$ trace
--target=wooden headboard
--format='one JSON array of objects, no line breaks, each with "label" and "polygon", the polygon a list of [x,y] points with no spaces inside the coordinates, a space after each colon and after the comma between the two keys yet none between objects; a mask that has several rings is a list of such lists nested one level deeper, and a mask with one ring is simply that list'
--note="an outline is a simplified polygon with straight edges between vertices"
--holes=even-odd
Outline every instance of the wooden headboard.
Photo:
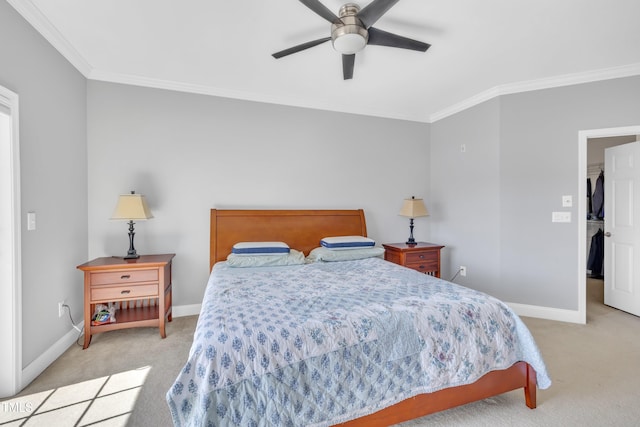
[{"label": "wooden headboard", "polygon": [[363,209],[351,210],[227,210],[211,209],[210,218],[210,270],[216,262],[225,260],[235,243],[245,241],[282,241],[286,243],[292,248],[304,252],[306,256],[309,251],[319,246],[322,237],[333,236],[354,235],[367,236],[364,213]]}]

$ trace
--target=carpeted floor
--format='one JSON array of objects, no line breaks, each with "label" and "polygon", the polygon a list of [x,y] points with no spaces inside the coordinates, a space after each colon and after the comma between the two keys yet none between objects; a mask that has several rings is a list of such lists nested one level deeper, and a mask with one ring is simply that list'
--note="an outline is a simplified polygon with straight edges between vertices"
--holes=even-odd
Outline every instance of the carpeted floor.
[{"label": "carpeted floor", "polygon": [[[442,426],[640,426],[640,338],[640,318],[603,305],[603,281],[589,279],[588,284],[588,325],[580,325],[529,318],[523,318],[538,343],[547,364],[553,383],[549,390],[538,390],[538,408],[532,411],[525,406],[523,392],[519,390],[405,423],[402,427]],[[157,329],[145,328],[117,331],[94,336],[90,347],[84,351],[78,346],[73,346],[15,398],[0,403],[0,426],[64,426],[87,425],[112,426],[171,426],[171,419],[164,397],[187,357],[197,317],[174,318],[167,328],[167,339],[160,339]]]}]

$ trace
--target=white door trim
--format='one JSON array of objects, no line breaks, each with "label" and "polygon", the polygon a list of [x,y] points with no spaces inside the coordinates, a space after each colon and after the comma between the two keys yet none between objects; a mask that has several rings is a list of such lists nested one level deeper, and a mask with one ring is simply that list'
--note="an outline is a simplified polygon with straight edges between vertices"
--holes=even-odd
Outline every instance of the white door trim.
[{"label": "white door trim", "polygon": [[579,199],[578,208],[578,316],[582,324],[586,323],[586,259],[587,255],[586,242],[586,218],[587,214],[586,199],[587,157],[587,146],[589,138],[612,137],[630,135],[640,135],[640,126],[628,126],[623,127],[596,129],[579,131],[578,148],[579,165],[578,166],[578,201]]},{"label": "white door trim", "polygon": [[[0,367],[3,371],[3,376],[7,381],[0,385],[0,397],[12,396],[22,390],[22,295],[21,236],[20,169],[19,134],[19,100],[17,94],[5,88],[0,85],[0,105],[9,110],[10,116],[10,140],[8,150],[3,147],[3,153],[10,153],[3,161],[4,175],[2,179],[9,179],[9,201],[3,199],[0,203],[9,203],[5,208],[8,215],[2,227],[8,229],[9,239],[3,238],[5,246],[1,249],[8,255],[10,265],[3,274],[2,281],[11,284],[7,292],[10,296],[4,301],[0,301],[0,310],[6,311],[3,317],[8,324],[0,324],[10,336],[9,351],[2,356],[3,360]],[[5,170],[4,166],[8,166]]]}]

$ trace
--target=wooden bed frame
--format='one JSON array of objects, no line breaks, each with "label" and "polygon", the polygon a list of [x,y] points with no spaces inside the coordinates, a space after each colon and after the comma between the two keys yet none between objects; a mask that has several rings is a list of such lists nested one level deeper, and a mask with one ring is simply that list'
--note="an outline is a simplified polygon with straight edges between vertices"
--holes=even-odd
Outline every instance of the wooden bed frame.
[{"label": "wooden bed frame", "polygon": [[[216,262],[224,260],[231,251],[233,244],[242,241],[284,241],[291,247],[308,254],[311,249],[319,246],[320,239],[327,236],[352,235],[366,236],[366,224],[363,210],[224,210],[212,209],[210,217],[210,269]],[[402,422],[521,388],[524,389],[526,405],[533,410],[536,406],[537,383],[535,370],[525,362],[517,362],[509,368],[488,373],[472,384],[445,389],[434,393],[422,394],[405,400],[372,414],[339,425],[357,427],[386,426]]]}]

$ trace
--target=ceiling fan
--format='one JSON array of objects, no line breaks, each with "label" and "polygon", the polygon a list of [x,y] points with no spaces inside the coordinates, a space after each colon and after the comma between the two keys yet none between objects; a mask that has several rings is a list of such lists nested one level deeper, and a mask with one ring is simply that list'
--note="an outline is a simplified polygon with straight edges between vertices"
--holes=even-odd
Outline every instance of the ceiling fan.
[{"label": "ceiling fan", "polygon": [[331,23],[331,36],[307,42],[272,54],[274,58],[278,59],[310,48],[331,40],[335,50],[342,54],[343,76],[345,80],[353,78],[353,73],[356,53],[364,49],[365,45],[375,45],[400,48],[424,52],[429,48],[430,44],[414,40],[372,27],[375,22],[400,0],[374,0],[362,9],[356,3],[347,3],[341,6],[338,17],[318,0],[299,0],[306,6],[318,15]]}]

